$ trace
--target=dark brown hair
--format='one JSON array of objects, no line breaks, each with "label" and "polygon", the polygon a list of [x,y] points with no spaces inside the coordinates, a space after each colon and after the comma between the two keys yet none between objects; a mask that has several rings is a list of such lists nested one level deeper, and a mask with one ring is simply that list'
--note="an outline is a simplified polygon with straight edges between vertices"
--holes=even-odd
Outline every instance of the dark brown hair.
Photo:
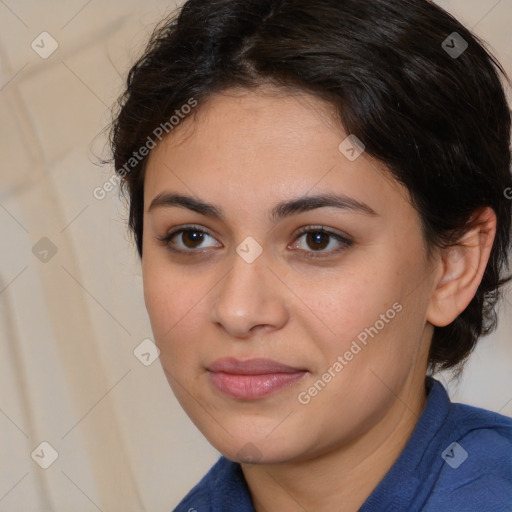
[{"label": "dark brown hair", "polygon": [[355,135],[365,144],[367,153],[386,165],[392,177],[407,187],[413,205],[420,214],[427,248],[450,246],[470,225],[473,212],[489,205],[497,215],[497,234],[483,279],[469,306],[447,327],[435,327],[429,361],[432,369],[460,368],[480,337],[496,328],[495,306],[505,281],[501,272],[508,267],[507,254],[510,246],[511,204],[505,191],[512,191],[510,168],[510,113],[500,79],[506,73],[480,40],[446,12],[428,0],[188,0],[177,14],[167,18],[156,28],[142,57],[132,66],[111,130],[112,157],[130,203],[129,224],[142,258],[142,236],[144,171],[147,157],[133,160],[134,155],[159,133],[157,128],[168,121],[194,98],[200,107],[213,93],[236,87],[250,90],[265,84],[307,92],[332,103],[346,132]]}]

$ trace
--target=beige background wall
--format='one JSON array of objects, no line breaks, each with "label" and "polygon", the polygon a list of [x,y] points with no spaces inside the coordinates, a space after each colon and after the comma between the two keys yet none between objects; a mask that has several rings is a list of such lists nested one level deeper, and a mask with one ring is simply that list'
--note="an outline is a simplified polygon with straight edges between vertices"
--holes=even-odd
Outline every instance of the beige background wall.
[{"label": "beige background wall", "polygon": [[[91,192],[111,175],[112,170],[94,165],[104,149],[104,138],[98,135],[109,120],[109,109],[121,90],[122,80],[157,20],[175,4],[163,1],[51,0],[0,0],[0,351],[0,512],[97,511],[111,512],[170,511],[218,457],[181,410],[170,391],[158,361],[146,367],[132,352],[144,339],[152,337],[143,301],[140,266],[125,227],[126,210],[115,191],[100,201]],[[500,331],[482,342],[459,386],[450,385],[451,395],[456,399],[512,415],[512,298],[502,307]],[[486,38],[512,75],[512,0],[447,0],[440,2]],[[43,54],[54,44],[40,32],[49,32],[59,47],[48,59],[42,59],[30,45]]]}]

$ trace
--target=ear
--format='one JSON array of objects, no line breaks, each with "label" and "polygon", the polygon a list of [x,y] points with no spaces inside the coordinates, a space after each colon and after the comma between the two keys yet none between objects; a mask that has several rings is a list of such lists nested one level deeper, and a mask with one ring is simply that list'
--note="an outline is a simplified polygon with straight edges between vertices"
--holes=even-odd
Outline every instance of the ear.
[{"label": "ear", "polygon": [[440,249],[440,275],[430,302],[427,312],[427,320],[434,326],[443,327],[451,323],[468,305],[475,295],[486,268],[496,233],[496,214],[489,206],[475,212],[469,222],[470,228],[455,244],[445,249]]}]

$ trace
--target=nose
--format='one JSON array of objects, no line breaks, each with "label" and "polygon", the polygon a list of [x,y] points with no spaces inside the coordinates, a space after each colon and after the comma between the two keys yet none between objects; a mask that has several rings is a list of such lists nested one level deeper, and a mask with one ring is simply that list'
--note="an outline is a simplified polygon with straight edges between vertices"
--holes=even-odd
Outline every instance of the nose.
[{"label": "nose", "polygon": [[248,263],[237,254],[234,255],[234,263],[231,269],[214,290],[216,294],[210,311],[210,320],[225,331],[233,338],[248,339],[261,331],[279,329],[286,324],[289,314],[286,305],[286,291],[273,272],[268,268],[266,259],[262,256],[252,263]]}]

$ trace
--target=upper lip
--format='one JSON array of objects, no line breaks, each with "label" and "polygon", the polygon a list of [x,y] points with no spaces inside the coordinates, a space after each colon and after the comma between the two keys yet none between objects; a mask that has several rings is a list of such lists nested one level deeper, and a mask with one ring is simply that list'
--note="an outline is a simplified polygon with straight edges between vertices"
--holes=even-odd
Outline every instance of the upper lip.
[{"label": "upper lip", "polygon": [[255,375],[279,373],[294,373],[306,370],[303,369],[289,366],[270,359],[257,358],[246,360],[239,360],[235,358],[223,358],[218,360],[217,360],[207,367],[208,370],[212,372],[219,372],[242,375]]}]

